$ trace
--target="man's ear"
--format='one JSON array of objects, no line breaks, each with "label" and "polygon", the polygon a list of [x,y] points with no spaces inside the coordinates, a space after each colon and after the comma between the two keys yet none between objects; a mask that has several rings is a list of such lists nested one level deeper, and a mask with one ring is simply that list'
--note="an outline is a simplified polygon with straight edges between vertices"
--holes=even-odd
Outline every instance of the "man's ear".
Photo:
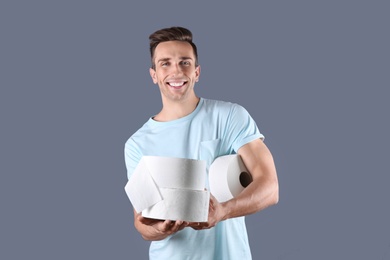
[{"label": "man's ear", "polygon": [[157,84],[158,80],[157,82],[156,71],[152,68],[149,69],[149,70],[151,78],[152,78],[154,84]]},{"label": "man's ear", "polygon": [[195,70],[196,77],[195,80],[197,83],[199,80],[201,70],[200,65],[198,65]]}]

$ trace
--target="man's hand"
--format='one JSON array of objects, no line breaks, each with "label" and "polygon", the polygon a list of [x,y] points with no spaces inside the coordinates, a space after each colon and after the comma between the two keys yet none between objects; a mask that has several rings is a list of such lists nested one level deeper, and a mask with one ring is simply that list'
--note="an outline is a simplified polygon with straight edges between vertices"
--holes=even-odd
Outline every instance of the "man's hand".
[{"label": "man's hand", "polygon": [[180,230],[184,229],[188,224],[188,222],[181,221],[179,220],[175,221],[167,220],[161,220],[146,218],[139,214],[138,219],[142,224],[146,225],[151,226],[158,232],[162,234],[167,234],[169,235],[175,233]]},{"label": "man's hand", "polygon": [[208,229],[213,227],[219,222],[223,220],[224,220],[225,214],[223,206],[216,200],[214,196],[210,193],[209,211],[208,220],[207,222],[192,222],[188,225],[196,230]]},{"label": "man's hand", "polygon": [[184,221],[176,220],[178,221],[164,220],[152,219],[143,217],[141,213],[135,213],[135,224],[137,228],[140,232],[144,239],[149,240],[161,240],[183,229],[189,225],[189,223]]}]

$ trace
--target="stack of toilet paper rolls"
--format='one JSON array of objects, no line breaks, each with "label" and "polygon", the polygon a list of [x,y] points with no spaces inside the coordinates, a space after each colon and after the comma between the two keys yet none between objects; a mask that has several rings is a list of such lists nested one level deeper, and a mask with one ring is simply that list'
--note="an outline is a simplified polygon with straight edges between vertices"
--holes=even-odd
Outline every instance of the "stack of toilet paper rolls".
[{"label": "stack of toilet paper rolls", "polygon": [[125,188],[127,194],[134,207],[137,212],[142,212],[142,216],[155,219],[159,219],[180,220],[192,222],[206,222],[208,218],[209,198],[209,192],[205,189],[206,175],[206,168],[205,161],[169,157],[143,156],[140,161]]},{"label": "stack of toilet paper rolls", "polygon": [[[137,212],[142,212],[142,216],[155,219],[181,220],[191,222],[206,222],[208,218],[209,202],[209,191],[205,190],[206,182],[206,165],[205,161],[180,158],[151,156],[143,156],[125,187],[125,190],[133,206]],[[239,155],[227,155],[216,158],[210,166],[208,177],[209,179],[210,191],[219,202],[223,202],[235,197],[250,183],[252,179],[241,159]]]}]

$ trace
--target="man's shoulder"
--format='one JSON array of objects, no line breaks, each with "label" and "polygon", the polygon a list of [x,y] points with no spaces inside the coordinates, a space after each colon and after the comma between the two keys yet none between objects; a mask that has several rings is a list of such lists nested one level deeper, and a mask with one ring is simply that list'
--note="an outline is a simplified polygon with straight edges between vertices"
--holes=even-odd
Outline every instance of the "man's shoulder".
[{"label": "man's shoulder", "polygon": [[229,114],[232,112],[239,110],[245,110],[245,108],[239,104],[233,102],[220,100],[208,99],[204,99],[204,108],[207,112],[216,113],[225,113]]},{"label": "man's shoulder", "polygon": [[216,108],[229,110],[233,109],[237,107],[241,107],[239,104],[228,101],[219,100],[211,99],[207,99],[203,98],[204,102],[204,106],[207,108],[211,108],[215,109]]},{"label": "man's shoulder", "polygon": [[128,139],[126,143],[128,143],[137,139],[141,137],[146,136],[144,135],[151,131],[151,128],[149,123],[150,119],[144,123],[139,129],[134,132],[133,133]]}]

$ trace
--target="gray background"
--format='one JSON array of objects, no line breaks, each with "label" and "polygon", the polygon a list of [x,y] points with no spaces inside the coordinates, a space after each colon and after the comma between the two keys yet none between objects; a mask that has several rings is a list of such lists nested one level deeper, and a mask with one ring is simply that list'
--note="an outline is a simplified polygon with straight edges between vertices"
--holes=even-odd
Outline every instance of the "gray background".
[{"label": "gray background", "polygon": [[123,156],[123,144],[150,116],[159,111],[161,104],[159,92],[149,77],[148,35],[161,27],[180,25],[192,29],[199,51],[202,74],[196,89],[199,96],[236,102],[247,108],[257,122],[274,156],[280,181],[280,201],[278,205],[248,217],[247,223],[254,259],[390,259],[389,160],[389,74],[390,68],[389,1],[273,1],[256,3],[199,1],[156,1],[152,3],[133,1],[0,1],[0,116],[1,188],[0,259],[146,259],[148,245],[134,229],[131,205],[124,192],[126,173]]}]

